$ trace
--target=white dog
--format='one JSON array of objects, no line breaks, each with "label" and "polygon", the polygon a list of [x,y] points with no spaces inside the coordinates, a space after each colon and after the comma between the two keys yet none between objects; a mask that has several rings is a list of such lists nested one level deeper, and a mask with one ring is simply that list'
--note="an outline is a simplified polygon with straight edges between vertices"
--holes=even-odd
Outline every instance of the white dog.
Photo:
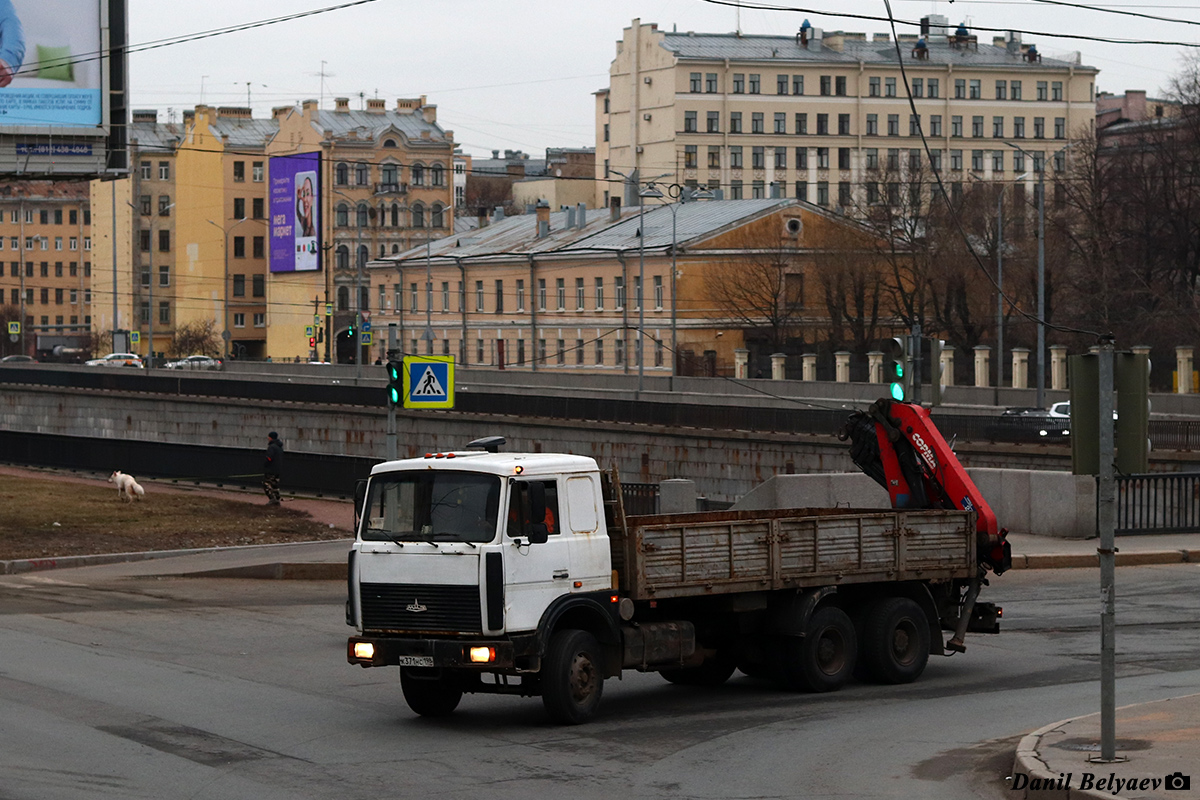
[{"label": "white dog", "polygon": [[145,493],[143,488],[135,480],[132,476],[123,473],[115,470],[107,481],[116,484],[119,498],[128,502],[141,498]]}]

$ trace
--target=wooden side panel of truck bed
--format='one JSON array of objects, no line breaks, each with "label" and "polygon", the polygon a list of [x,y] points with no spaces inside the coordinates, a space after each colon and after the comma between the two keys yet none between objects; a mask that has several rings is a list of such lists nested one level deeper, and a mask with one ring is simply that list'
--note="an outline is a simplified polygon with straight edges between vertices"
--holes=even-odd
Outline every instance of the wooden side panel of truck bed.
[{"label": "wooden side panel of truck bed", "polygon": [[976,532],[973,512],[946,510],[901,511],[895,510],[787,509],[789,510],[645,516],[628,518],[626,531],[614,537],[614,550],[620,549],[620,586],[635,599],[653,599],[867,582],[968,577],[975,563]]}]

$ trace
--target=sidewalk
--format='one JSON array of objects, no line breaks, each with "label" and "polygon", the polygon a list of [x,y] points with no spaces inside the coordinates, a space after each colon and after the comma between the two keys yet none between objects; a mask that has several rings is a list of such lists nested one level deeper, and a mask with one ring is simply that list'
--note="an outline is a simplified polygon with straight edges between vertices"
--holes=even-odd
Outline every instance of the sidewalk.
[{"label": "sidewalk", "polygon": [[[1098,713],[1047,725],[1023,738],[1017,748],[1013,771],[1012,796],[1018,798],[1090,798],[1111,800],[1153,798],[1167,800],[1200,797],[1200,695],[1194,695],[1122,707],[1116,710],[1116,754],[1121,761],[1107,764],[1089,762],[1089,757],[1099,757],[1100,717]],[[1168,776],[1175,776],[1174,786],[1166,784]],[[1196,780],[1190,791],[1180,789]]]}]

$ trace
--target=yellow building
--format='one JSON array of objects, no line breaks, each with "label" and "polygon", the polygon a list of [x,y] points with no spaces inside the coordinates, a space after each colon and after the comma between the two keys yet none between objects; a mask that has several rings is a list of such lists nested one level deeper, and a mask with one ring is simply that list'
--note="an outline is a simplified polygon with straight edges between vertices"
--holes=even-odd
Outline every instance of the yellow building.
[{"label": "yellow building", "polygon": [[[1060,166],[1069,139],[1093,135],[1096,68],[1041,56],[1015,34],[981,42],[975,35],[951,33],[945,18],[927,17],[922,49],[916,35],[900,35],[899,48],[917,111],[913,116],[897,59],[896,44],[887,34],[826,33],[814,28],[789,36],[667,32],[636,20],[625,30],[610,68],[609,86],[596,94],[597,201],[603,204],[623,175],[637,173],[643,181],[666,173],[675,183],[721,188],[728,199],[791,196],[825,206],[851,207],[873,201],[865,196],[874,173],[907,171],[911,162],[940,171],[956,193],[967,180],[1036,182],[1036,174],[1048,160]],[[919,132],[923,132],[933,154],[931,165]]]},{"label": "yellow building", "polygon": [[358,267],[373,258],[400,253],[425,240],[442,238],[453,230],[453,133],[437,126],[436,108],[423,98],[398,100],[394,110],[388,110],[383,100],[367,99],[363,110],[351,110],[348,98],[336,98],[334,111],[319,109],[317,101],[309,100],[296,107],[275,109],[278,134],[266,145],[267,156],[320,153],[322,162],[320,210],[323,268],[318,272],[277,272],[269,275],[268,298],[273,313],[268,325],[268,354],[275,358],[311,357],[306,329],[328,304],[335,314],[323,318],[322,342],[315,353],[321,360],[352,361],[356,354],[349,331],[359,310],[369,319],[373,306],[365,273],[360,280]]},{"label": "yellow building", "polygon": [[185,116],[185,136],[178,154],[177,234],[182,245],[176,252],[177,320],[179,324],[213,320],[222,336],[228,331],[227,357],[261,359],[268,355],[266,142],[278,131],[274,120],[252,118],[249,108],[198,106]]},{"label": "yellow building", "polygon": [[[460,366],[592,373],[639,372],[638,331],[644,332],[640,372],[659,375],[731,372],[736,350],[752,350],[751,360],[761,363],[770,356],[769,339],[807,335],[810,342],[823,336],[829,319],[817,291],[806,297],[804,286],[821,254],[845,246],[844,233],[865,237],[851,222],[814,206],[787,198],[734,201],[705,201],[647,207],[643,220],[637,208],[590,211],[580,207],[552,213],[545,205],[532,214],[503,218],[484,227],[369,264],[373,294],[390,311],[376,316],[374,357],[385,358],[389,325],[394,323],[398,348],[406,353],[455,355]],[[752,278],[775,287],[722,298],[719,285],[751,285]]]}]

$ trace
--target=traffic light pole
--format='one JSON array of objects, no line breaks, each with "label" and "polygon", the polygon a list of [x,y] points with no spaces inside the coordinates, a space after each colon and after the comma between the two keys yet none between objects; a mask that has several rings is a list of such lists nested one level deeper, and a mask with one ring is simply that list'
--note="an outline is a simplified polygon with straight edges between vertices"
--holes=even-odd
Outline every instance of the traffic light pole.
[{"label": "traffic light pole", "polygon": [[[398,458],[398,451],[395,404],[389,401],[386,435],[386,459],[392,462]],[[396,323],[388,323],[387,361],[391,361],[399,357],[398,346],[397,327]]]},{"label": "traffic light pole", "polygon": [[910,377],[911,391],[911,402],[920,405],[922,401],[921,383],[922,335],[922,330],[919,323],[914,323],[911,330],[909,350],[909,356],[911,363]]}]

